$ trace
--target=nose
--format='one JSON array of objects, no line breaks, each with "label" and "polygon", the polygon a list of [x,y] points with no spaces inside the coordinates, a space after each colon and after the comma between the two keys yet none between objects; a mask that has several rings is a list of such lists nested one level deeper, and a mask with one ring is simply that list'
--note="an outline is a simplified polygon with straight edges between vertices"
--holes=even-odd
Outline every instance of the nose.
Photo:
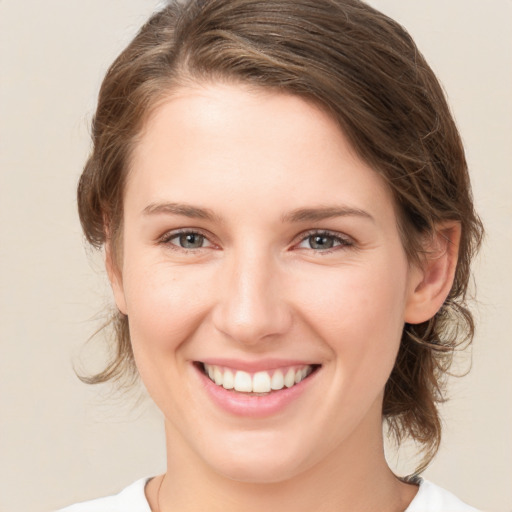
[{"label": "nose", "polygon": [[291,309],[284,297],[283,281],[278,263],[273,261],[267,254],[256,254],[253,250],[250,255],[233,255],[225,260],[219,276],[219,285],[218,300],[213,311],[213,322],[216,328],[226,336],[238,342],[249,346],[260,345],[262,341],[269,341],[283,335],[290,329],[292,322],[292,314]]}]

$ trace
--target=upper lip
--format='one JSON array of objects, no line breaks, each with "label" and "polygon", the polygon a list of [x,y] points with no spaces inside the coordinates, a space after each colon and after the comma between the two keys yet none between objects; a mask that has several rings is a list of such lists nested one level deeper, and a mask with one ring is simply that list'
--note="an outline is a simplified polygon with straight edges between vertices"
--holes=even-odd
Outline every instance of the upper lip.
[{"label": "upper lip", "polygon": [[197,362],[209,365],[225,367],[245,371],[251,373],[261,371],[273,370],[282,368],[312,365],[320,365],[312,361],[308,361],[293,359],[270,358],[251,361],[233,358],[206,358],[197,361]]}]

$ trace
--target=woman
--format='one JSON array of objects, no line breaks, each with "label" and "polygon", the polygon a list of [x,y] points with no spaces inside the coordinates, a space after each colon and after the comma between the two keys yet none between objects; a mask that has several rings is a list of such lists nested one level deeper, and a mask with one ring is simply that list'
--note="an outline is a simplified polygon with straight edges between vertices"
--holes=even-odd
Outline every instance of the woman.
[{"label": "woman", "polygon": [[[169,464],[165,475],[136,482],[119,495],[69,507],[69,511],[315,510],[474,511],[451,494],[418,476],[435,454],[442,434],[436,405],[442,401],[444,381],[455,347],[472,339],[473,323],[465,302],[470,263],[482,236],[482,226],[474,211],[463,147],[439,84],[410,37],[397,23],[357,0],[193,0],[185,3],[173,2],[152,17],[110,69],[103,83],[93,127],[94,146],[78,187],[80,219],[89,243],[105,248],[106,264],[116,303],[117,357],[89,383],[139,376],[165,417]],[[409,436],[423,447],[423,458],[415,475],[401,480],[390,471],[383,454],[383,419],[398,440]]]}]

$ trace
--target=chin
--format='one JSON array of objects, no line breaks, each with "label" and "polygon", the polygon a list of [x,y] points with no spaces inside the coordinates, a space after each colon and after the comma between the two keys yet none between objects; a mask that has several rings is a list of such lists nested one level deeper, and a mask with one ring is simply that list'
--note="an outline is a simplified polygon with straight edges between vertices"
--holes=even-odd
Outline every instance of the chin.
[{"label": "chin", "polygon": [[212,450],[212,445],[202,455],[204,462],[219,475],[234,481],[258,484],[267,484],[283,482],[292,478],[315,463],[311,461],[307,461],[303,456],[307,450],[302,441],[298,450],[297,443],[292,442],[288,439],[283,441],[281,436],[266,435],[261,432],[259,436],[249,435],[245,441],[241,440],[242,435],[234,442],[224,445],[217,443],[217,449]]},{"label": "chin", "polygon": [[231,460],[221,464],[215,468],[216,472],[226,478],[240,483],[261,484],[274,484],[286,481],[294,477],[303,470],[300,465],[292,461],[262,461],[260,460],[253,462],[248,461],[244,463],[239,460]]}]

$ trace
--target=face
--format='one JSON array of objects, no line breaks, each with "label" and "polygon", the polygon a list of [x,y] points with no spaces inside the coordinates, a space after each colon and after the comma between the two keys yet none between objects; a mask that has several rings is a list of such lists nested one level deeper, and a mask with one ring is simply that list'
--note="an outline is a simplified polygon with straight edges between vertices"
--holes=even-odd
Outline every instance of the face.
[{"label": "face", "polygon": [[317,107],[298,97],[235,85],[210,84],[177,91],[151,115],[134,153],[125,192],[122,260],[117,270],[109,269],[118,307],[128,315],[136,363],[147,389],[165,416],[169,443],[190,462],[234,479],[257,482],[278,482],[352,451],[364,456],[365,450],[376,449],[381,440],[381,410],[384,385],[392,369],[418,277],[408,263],[400,239],[391,195],[380,176],[357,157],[334,121]]}]

